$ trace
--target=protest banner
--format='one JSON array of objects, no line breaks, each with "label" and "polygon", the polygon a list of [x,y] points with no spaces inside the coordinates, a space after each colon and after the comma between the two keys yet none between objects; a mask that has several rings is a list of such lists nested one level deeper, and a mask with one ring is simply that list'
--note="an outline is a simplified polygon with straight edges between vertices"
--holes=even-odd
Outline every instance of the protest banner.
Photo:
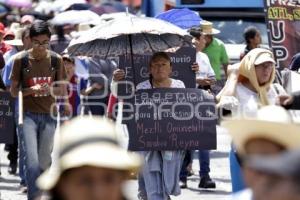
[{"label": "protest banner", "polygon": [[216,149],[216,125],[217,113],[213,96],[206,91],[198,89],[172,88],[158,88],[156,89],[138,90],[133,98],[125,101],[123,109],[123,123],[127,124],[129,133],[129,149],[134,151],[161,150],[177,150]]},{"label": "protest banner", "polygon": [[14,100],[11,96],[9,92],[2,92],[1,90],[0,95],[0,143],[12,144],[13,142],[15,129],[14,118],[14,107],[15,105]]},{"label": "protest banner", "polygon": [[299,46],[300,38],[300,1],[296,0],[265,0],[265,6],[267,10],[266,15],[267,22],[269,31],[270,44],[272,47],[277,62],[277,66],[281,69],[288,67],[290,62],[292,58],[296,53],[300,52],[300,44]]},{"label": "protest banner", "polygon": [[[137,85],[139,83],[144,81],[150,77],[148,72],[151,55],[134,55],[132,64],[130,55],[123,55],[119,57],[119,68],[124,70],[126,75],[125,76],[125,81],[120,81],[118,84],[118,96],[125,96],[133,93],[132,87]],[[190,46],[186,47],[182,47],[173,53],[168,53],[171,59],[172,71],[172,78],[182,80],[185,84],[186,88],[196,88],[195,77],[195,73],[191,69],[192,64],[196,61],[196,49]]]}]

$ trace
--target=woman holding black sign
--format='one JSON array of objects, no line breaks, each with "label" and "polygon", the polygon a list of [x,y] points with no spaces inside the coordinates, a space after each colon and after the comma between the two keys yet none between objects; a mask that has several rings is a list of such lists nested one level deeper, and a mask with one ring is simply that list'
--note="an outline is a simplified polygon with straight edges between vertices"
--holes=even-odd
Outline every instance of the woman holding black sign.
[{"label": "woman holding black sign", "polygon": [[[182,151],[145,151],[141,153],[144,157],[145,164],[143,169],[139,178],[139,199],[158,200],[165,200],[170,199],[170,195],[175,195],[175,196],[180,194],[179,177],[180,170],[184,152]],[[136,87],[137,90],[143,89],[160,88],[185,88],[184,83],[180,80],[170,78],[172,71],[171,60],[167,53],[162,52],[158,52],[152,55],[150,60],[149,71],[150,74],[149,79],[138,84]],[[119,69],[114,72],[114,81],[118,81],[123,79],[125,75],[124,71]],[[198,65],[193,65],[192,68],[194,71],[198,71],[199,67]]]}]

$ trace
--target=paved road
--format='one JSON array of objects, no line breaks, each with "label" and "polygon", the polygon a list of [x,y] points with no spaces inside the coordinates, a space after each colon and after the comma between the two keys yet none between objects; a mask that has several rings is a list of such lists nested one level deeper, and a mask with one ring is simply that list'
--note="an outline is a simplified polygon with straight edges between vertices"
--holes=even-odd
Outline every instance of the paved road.
[{"label": "paved road", "polygon": [[[199,162],[195,157],[193,164],[193,169],[197,175],[194,175],[188,179],[188,184],[189,188],[182,190],[182,195],[176,197],[172,197],[173,200],[188,200],[192,199],[211,200],[230,200],[231,184],[229,172],[229,167],[228,154],[230,146],[230,139],[223,129],[218,127],[218,146],[217,150],[211,152],[211,177],[216,181],[217,187],[215,190],[206,190],[198,189],[199,178],[198,176]],[[6,152],[3,151],[3,145],[0,145],[1,166],[1,170],[2,174],[0,178],[0,191],[1,195],[0,200],[26,200],[26,196],[20,192],[19,187],[19,180],[17,176],[12,176],[7,173],[7,165]],[[137,193],[137,180],[130,180],[125,190],[128,194],[129,198],[135,200]]]}]

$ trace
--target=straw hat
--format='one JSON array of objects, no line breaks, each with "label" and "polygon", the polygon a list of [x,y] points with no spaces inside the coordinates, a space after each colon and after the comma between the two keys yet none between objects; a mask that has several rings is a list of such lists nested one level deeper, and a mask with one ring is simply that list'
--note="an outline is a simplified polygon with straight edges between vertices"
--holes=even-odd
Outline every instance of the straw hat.
[{"label": "straw hat", "polygon": [[258,110],[256,118],[252,119],[246,118],[235,119],[223,121],[221,125],[228,129],[228,133],[232,136],[233,142],[236,146],[239,153],[245,154],[245,147],[248,142],[253,139],[266,139],[272,141],[281,145],[289,149],[295,149],[300,147],[300,125],[294,124],[292,118],[286,110],[279,106],[272,105],[268,106],[265,106]]},{"label": "straw hat", "polygon": [[141,164],[141,158],[135,154],[127,152],[126,150],[120,147],[118,139],[118,134],[116,130],[116,126],[106,118],[94,117],[93,118],[87,116],[83,117],[78,117],[72,120],[67,124],[62,127],[58,139],[54,142],[56,147],[58,147],[58,151],[57,170],[48,170],[39,177],[36,184],[43,190],[51,190],[58,182],[62,173],[69,169],[85,166],[90,166],[113,169],[128,172],[136,172],[139,168]]},{"label": "straw hat", "polygon": [[213,35],[218,34],[221,32],[217,29],[213,28],[213,23],[205,20],[203,20],[200,22],[200,26],[202,30],[202,33],[205,35]]}]

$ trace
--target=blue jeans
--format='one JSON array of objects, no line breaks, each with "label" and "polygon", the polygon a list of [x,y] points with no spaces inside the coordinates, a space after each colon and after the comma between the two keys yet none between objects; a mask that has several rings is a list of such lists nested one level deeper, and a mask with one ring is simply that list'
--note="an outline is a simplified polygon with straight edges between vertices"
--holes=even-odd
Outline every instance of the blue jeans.
[{"label": "blue jeans", "polygon": [[[198,155],[200,166],[200,170],[199,172],[200,178],[203,177],[209,176],[210,168],[210,151],[208,150],[200,150],[198,151]],[[180,180],[183,181],[187,181],[187,177],[188,173],[187,169],[186,169],[188,165],[192,162],[193,158],[193,151],[189,152],[188,151],[183,162],[180,174]]]},{"label": "blue jeans", "polygon": [[32,200],[39,195],[39,191],[36,185],[36,180],[43,171],[50,167],[51,163],[51,154],[53,146],[54,133],[56,126],[56,122],[51,118],[49,114],[42,114],[27,112],[24,113],[23,137],[26,156],[27,177],[28,195],[28,200]]},{"label": "blue jeans", "polygon": [[192,156],[193,152],[194,151],[189,150],[185,152],[185,154],[182,164],[180,174],[180,180],[184,182],[188,181],[187,180],[188,175],[188,171],[187,168],[190,163],[192,163],[193,159],[192,160],[193,154]]},{"label": "blue jeans", "polygon": [[200,169],[199,173],[200,177],[204,177],[209,175],[210,169],[210,151],[208,150],[199,150],[198,155],[199,157]]}]

